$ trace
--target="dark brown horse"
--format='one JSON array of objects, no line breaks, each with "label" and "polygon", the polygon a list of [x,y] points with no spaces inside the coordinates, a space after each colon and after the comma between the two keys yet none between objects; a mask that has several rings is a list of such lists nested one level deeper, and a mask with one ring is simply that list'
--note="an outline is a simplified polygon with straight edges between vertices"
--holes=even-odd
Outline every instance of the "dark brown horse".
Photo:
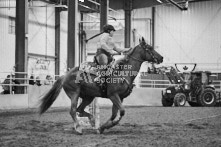
[{"label": "dark brown horse", "polygon": [[[61,77],[55,82],[53,86],[47,94],[42,98],[40,108],[40,114],[44,113],[52,104],[55,100],[59,94],[62,88],[63,88],[68,97],[71,99],[71,106],[70,115],[72,116],[74,123],[74,127],[76,132],[82,134],[82,129],[76,117],[76,112],[78,112],[80,117],[85,116],[89,118],[93,122],[94,120],[92,115],[84,111],[85,107],[91,103],[95,97],[102,97],[107,98],[111,100],[113,104],[112,109],[112,114],[110,118],[98,129],[99,133],[103,133],[103,131],[117,125],[124,115],[125,114],[125,110],[122,104],[124,98],[125,98],[131,93],[132,89],[133,82],[139,71],[142,63],[145,61],[156,63],[158,64],[163,62],[163,57],[158,53],[149,45],[147,45],[143,38],[139,45],[132,49],[125,55],[124,59],[119,60],[115,68],[106,78],[107,86],[106,93],[102,92],[101,88],[99,87],[97,83],[93,82],[95,77],[94,75],[86,74],[84,72],[80,71],[78,67],[73,68],[65,75]],[[82,99],[82,103],[77,107],[79,97],[83,98]],[[115,120],[115,119],[119,110],[120,114],[119,119]],[[87,75],[87,78],[84,76]]]}]

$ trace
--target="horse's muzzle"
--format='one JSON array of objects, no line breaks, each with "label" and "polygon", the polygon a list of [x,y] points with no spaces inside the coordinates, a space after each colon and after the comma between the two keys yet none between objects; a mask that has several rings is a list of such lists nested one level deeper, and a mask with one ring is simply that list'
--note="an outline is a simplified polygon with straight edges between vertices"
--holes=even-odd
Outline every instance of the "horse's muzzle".
[{"label": "horse's muzzle", "polygon": [[157,59],[157,64],[159,64],[163,62],[163,57],[161,58],[158,60]]}]

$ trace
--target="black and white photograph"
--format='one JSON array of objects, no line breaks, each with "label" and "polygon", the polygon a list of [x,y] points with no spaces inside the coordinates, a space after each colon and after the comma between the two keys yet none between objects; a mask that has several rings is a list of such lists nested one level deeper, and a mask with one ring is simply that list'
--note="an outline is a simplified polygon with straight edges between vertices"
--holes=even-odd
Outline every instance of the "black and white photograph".
[{"label": "black and white photograph", "polygon": [[0,0],[0,147],[221,147],[221,0]]}]

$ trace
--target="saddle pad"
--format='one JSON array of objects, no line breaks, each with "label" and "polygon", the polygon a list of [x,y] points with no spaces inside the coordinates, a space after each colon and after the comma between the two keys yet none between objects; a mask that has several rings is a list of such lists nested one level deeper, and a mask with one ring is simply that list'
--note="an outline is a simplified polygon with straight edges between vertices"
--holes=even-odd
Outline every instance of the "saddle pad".
[{"label": "saddle pad", "polygon": [[98,70],[95,63],[91,62],[84,62],[80,64],[79,69],[80,71],[92,74],[97,75]]}]

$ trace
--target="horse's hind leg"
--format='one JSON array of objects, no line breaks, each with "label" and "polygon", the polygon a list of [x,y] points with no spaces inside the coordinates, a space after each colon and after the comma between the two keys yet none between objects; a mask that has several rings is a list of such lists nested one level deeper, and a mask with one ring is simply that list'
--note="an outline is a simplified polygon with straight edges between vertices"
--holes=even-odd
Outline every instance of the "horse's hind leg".
[{"label": "horse's hind leg", "polygon": [[82,129],[78,121],[76,116],[77,108],[78,101],[79,97],[79,93],[75,92],[66,92],[66,93],[69,97],[71,100],[71,107],[70,114],[74,122],[74,128],[77,133],[82,134]]},{"label": "horse's hind leg", "polygon": [[77,112],[79,112],[79,117],[88,117],[88,118],[90,121],[91,126],[94,127],[95,125],[95,120],[93,115],[89,113],[84,111],[84,110],[86,107],[87,106],[93,101],[94,97],[85,97],[87,98],[83,98],[81,103],[77,109]]}]

